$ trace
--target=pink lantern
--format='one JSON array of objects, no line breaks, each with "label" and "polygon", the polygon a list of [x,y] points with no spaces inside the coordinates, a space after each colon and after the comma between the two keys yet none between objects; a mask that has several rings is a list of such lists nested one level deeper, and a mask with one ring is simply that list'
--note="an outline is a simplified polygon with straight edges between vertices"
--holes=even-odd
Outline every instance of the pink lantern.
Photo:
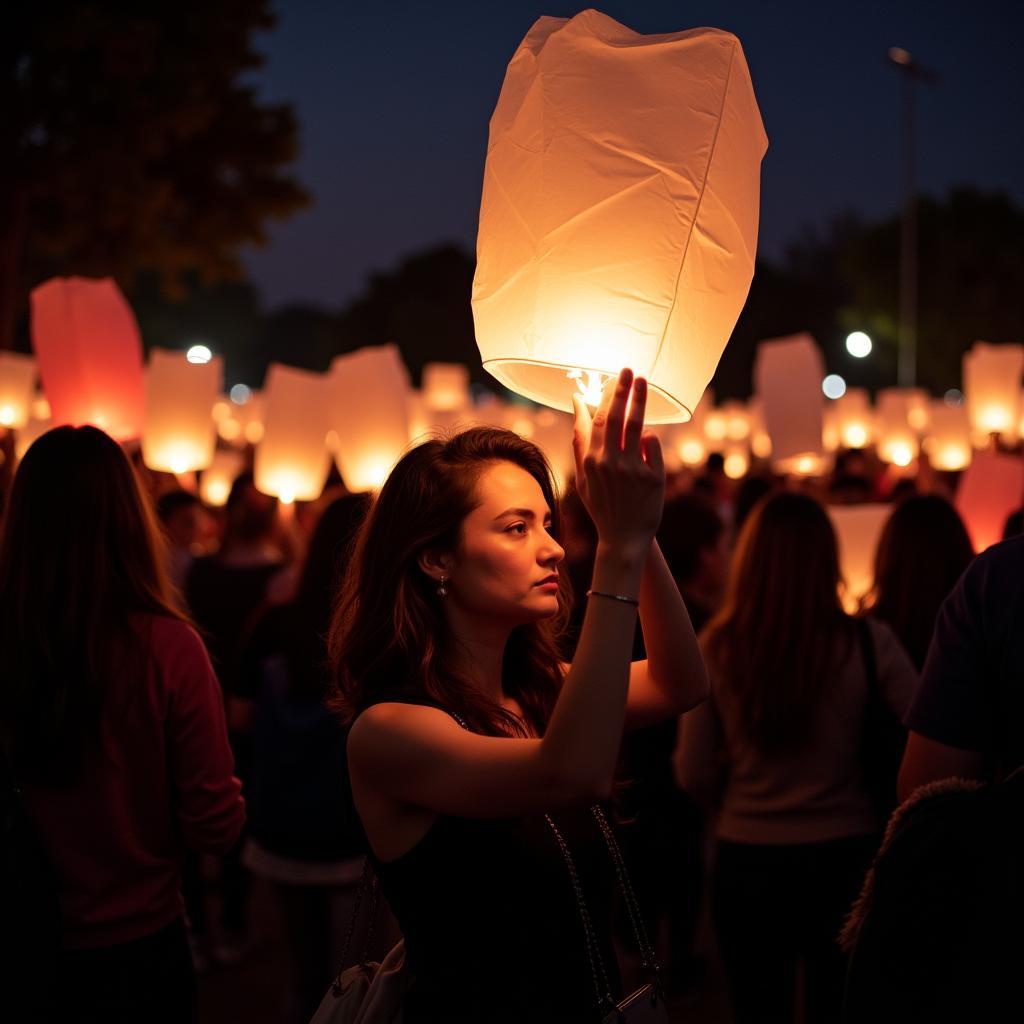
[{"label": "pink lantern", "polygon": [[43,388],[51,407],[53,424],[96,425],[120,442],[140,436],[144,418],[144,388],[142,347],[138,326],[130,306],[112,279],[94,280],[72,277],[54,278],[35,288],[31,295],[31,333]]},{"label": "pink lantern", "polygon": [[1010,456],[979,451],[960,478],[955,505],[965,524],[976,552],[980,552],[1001,540],[1006,519],[1011,513],[1020,509],[1024,500],[1024,463],[1019,456]]}]

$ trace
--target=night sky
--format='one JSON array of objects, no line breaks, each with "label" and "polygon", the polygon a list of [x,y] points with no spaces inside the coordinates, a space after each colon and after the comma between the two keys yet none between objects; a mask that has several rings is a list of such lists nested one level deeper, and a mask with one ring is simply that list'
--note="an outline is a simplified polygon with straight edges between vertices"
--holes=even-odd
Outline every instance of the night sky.
[{"label": "night sky", "polygon": [[[295,170],[316,199],[313,206],[283,224],[272,224],[268,247],[248,253],[246,261],[269,306],[301,300],[337,308],[359,293],[369,271],[392,267],[403,255],[452,238],[472,247],[475,237],[488,123],[509,59],[537,16],[571,16],[583,7],[552,2],[378,2],[368,9],[347,0],[277,0],[278,26],[257,41],[268,62],[255,78],[262,99],[293,102],[300,122],[302,152]],[[898,71],[884,59],[889,46],[901,46],[941,76],[937,83],[918,87],[918,181],[922,191],[938,196],[960,183],[1007,192],[1024,204],[1024,4],[1019,0],[884,3],[745,0],[695,3],[609,0],[598,8],[640,33],[668,32],[708,25],[736,32],[744,48],[770,142],[762,173],[760,253],[774,258],[805,225],[822,226],[844,209],[880,217],[898,210],[900,191],[900,113]]]}]

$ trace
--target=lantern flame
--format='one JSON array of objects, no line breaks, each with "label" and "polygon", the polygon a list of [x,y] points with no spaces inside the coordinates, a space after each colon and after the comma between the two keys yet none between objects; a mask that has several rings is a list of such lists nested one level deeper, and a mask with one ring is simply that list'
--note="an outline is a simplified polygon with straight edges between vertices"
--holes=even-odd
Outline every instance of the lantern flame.
[{"label": "lantern flame", "polygon": [[[596,408],[600,403],[604,387],[612,375],[604,372],[593,370],[585,370],[574,368],[567,371],[567,378],[575,381],[577,385],[577,392],[587,405]],[[584,383],[584,374],[587,379]]]},{"label": "lantern flame", "polygon": [[0,407],[0,425],[7,427],[13,426],[16,416],[15,410],[10,406],[6,406]]}]

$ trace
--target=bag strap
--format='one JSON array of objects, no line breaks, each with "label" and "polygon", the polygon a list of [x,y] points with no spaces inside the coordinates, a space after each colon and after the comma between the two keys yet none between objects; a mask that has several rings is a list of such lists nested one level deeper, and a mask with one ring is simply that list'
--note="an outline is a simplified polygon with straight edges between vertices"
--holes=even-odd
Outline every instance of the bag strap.
[{"label": "bag strap", "polygon": [[348,962],[351,949],[362,906],[369,893],[370,899],[367,927],[358,965],[365,968],[368,961],[369,950],[376,925],[379,896],[379,883],[368,856],[364,858],[361,876],[341,953],[339,966],[332,983],[332,990],[335,997],[342,994],[341,977]]}]

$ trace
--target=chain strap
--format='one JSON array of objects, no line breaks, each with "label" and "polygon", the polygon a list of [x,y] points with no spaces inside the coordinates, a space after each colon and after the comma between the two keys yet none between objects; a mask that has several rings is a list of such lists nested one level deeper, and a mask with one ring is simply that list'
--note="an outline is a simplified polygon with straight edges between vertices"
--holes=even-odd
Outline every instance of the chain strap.
[{"label": "chain strap", "polygon": [[370,896],[369,918],[360,958],[358,962],[361,967],[367,963],[369,951],[376,925],[379,896],[379,883],[375,873],[373,873],[369,857],[365,857],[361,876],[342,949],[339,966],[332,984],[332,991],[336,997],[342,995],[341,976],[348,961],[357,925],[360,918],[360,909],[368,892]]},{"label": "chain strap", "polygon": [[657,979],[660,971],[652,944],[649,939],[643,919],[619,845],[612,829],[602,809],[597,803],[590,808],[599,826],[615,867],[620,888],[641,957],[641,966]]},{"label": "chain strap", "polygon": [[574,860],[565,839],[549,814],[545,814],[544,818],[555,837],[567,866],[572,884],[583,929],[586,950],[592,978],[596,1003],[599,1010],[605,1007],[615,1008],[615,1003],[596,936],[595,930],[586,904]]}]

